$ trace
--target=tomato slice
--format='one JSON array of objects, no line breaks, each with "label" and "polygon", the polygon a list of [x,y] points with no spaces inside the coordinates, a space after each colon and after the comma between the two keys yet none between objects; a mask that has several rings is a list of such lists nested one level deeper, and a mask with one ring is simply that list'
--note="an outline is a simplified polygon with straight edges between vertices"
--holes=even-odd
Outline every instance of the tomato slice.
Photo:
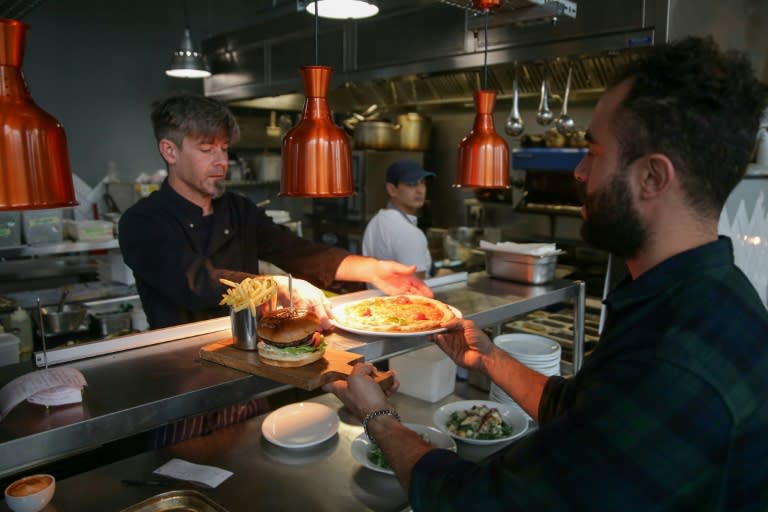
[{"label": "tomato slice", "polygon": [[416,320],[426,320],[427,318],[425,314],[420,312],[418,312],[413,315],[413,319]]},{"label": "tomato slice", "polygon": [[311,345],[315,348],[319,347],[323,341],[324,337],[320,332],[314,332],[312,336]]}]

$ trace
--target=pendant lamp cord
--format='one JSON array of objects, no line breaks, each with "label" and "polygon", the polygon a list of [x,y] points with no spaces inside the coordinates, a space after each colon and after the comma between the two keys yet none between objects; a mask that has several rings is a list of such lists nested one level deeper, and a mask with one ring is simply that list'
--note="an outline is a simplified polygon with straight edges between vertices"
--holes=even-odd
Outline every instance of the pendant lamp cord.
[{"label": "pendant lamp cord", "polygon": [[314,33],[315,58],[315,66],[319,66],[318,33],[319,6],[320,2],[316,0],[315,5]]},{"label": "pendant lamp cord", "polygon": [[488,41],[488,35],[487,37],[488,28],[488,24],[490,9],[486,9],[485,12],[484,40],[484,65],[483,88],[485,90],[487,90],[487,74],[488,76],[487,67]]},{"label": "pendant lamp cord", "polygon": [[185,22],[186,23],[185,28],[190,29],[190,20],[188,6],[187,0],[184,0],[183,3]]}]

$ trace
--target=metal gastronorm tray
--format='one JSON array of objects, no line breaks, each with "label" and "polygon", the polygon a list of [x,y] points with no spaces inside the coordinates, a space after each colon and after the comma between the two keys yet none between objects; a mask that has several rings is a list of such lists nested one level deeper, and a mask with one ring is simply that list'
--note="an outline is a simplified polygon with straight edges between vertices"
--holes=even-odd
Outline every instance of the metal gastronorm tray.
[{"label": "metal gastronorm tray", "polygon": [[180,511],[215,512],[228,512],[225,508],[215,502],[202,493],[192,490],[175,490],[156,495],[141,502],[122,510],[121,512],[165,512]]}]

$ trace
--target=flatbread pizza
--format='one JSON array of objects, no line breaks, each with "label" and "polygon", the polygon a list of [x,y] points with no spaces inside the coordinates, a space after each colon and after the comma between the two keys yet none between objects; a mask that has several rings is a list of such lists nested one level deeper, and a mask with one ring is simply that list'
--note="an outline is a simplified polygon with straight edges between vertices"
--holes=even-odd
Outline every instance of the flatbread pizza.
[{"label": "flatbread pizza", "polygon": [[336,321],[340,326],[365,331],[388,333],[415,333],[437,329],[445,322],[452,319],[456,316],[449,306],[437,300],[417,295],[398,295],[394,296],[378,296],[354,302],[335,310]]}]

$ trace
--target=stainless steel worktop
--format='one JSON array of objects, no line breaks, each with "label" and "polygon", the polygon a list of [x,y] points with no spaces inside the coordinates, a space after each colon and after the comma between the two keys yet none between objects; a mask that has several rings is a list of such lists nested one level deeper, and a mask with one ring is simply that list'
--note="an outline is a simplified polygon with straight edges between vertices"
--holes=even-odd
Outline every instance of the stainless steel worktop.
[{"label": "stainless steel worktop", "polygon": [[[142,479],[159,480],[151,472],[171,459],[177,458],[198,464],[212,465],[233,472],[232,476],[215,489],[198,490],[231,512],[245,512],[254,510],[369,511],[401,511],[407,506],[407,496],[395,477],[363,468],[351,454],[351,442],[363,431],[360,423],[350,415],[335,396],[325,393],[308,401],[326,404],[337,412],[341,420],[338,433],[330,439],[316,446],[299,449],[289,449],[274,445],[262,437],[261,427],[266,415],[216,431],[210,435],[182,442],[164,449],[136,456],[57,482],[56,493],[50,506],[58,510],[76,510],[80,512],[98,512],[123,509],[162,492],[191,488],[182,483],[168,487],[137,487],[123,485],[122,479]],[[458,382],[456,392],[436,403],[430,403],[398,393],[391,397],[405,422],[432,425],[432,414],[441,405],[462,399],[486,399],[487,393]],[[481,446],[457,442],[459,455],[466,459],[476,461],[488,457],[508,444]]]},{"label": "stainless steel worktop", "polygon": [[[88,382],[83,403],[46,409],[26,402],[16,407],[0,424],[0,477],[15,474],[40,464],[69,456],[195,414],[286,390],[289,386],[198,359],[199,348],[204,345],[230,336],[229,328],[200,335],[188,336],[189,325],[157,331],[158,339],[170,341],[68,363],[82,372]],[[580,349],[583,341],[584,283],[558,280],[544,286],[528,286],[489,278],[485,273],[469,274],[468,279],[447,284],[440,278],[430,282],[437,298],[456,307],[484,328],[498,325],[515,317],[551,304],[569,301],[574,303],[574,332],[580,334],[574,344]],[[359,336],[338,331],[327,338],[330,346],[363,354],[368,361],[375,362],[425,346],[429,343],[424,336],[402,338]],[[0,387],[21,374],[33,370],[27,365],[19,364],[0,368]],[[344,302],[372,292],[361,292],[335,298],[334,302]],[[575,350],[575,370],[581,362],[581,351]],[[142,333],[140,339],[145,339],[148,333]]]}]

